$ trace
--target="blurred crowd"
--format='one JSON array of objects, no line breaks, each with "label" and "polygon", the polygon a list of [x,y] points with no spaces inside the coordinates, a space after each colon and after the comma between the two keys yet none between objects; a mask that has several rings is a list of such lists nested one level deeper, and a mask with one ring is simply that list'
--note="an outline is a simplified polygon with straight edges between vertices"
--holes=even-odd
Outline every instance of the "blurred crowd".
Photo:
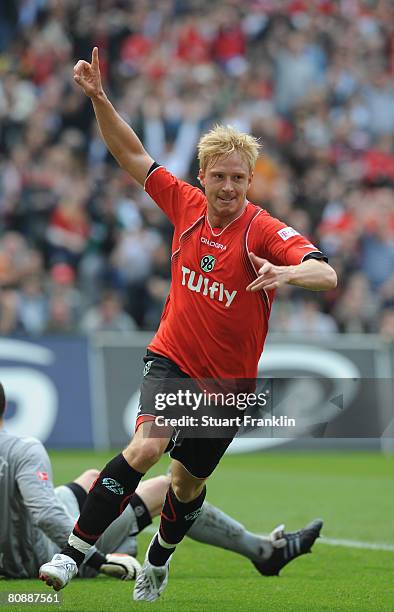
[{"label": "blurred crowd", "polygon": [[260,138],[263,146],[248,198],[319,244],[339,274],[339,288],[323,295],[306,292],[287,286],[281,290],[273,313],[271,330],[323,334],[338,332],[379,332],[394,340],[394,3],[390,0],[242,0],[0,0],[0,333],[67,333],[76,331],[154,329],[158,324],[170,281],[171,226],[151,200],[115,163],[100,140],[90,102],[72,81],[73,65],[80,58],[89,60],[93,44],[99,47],[101,68],[107,93],[123,117],[136,130],[150,154],[179,177],[197,185],[196,145],[200,135],[215,123],[231,124]]}]

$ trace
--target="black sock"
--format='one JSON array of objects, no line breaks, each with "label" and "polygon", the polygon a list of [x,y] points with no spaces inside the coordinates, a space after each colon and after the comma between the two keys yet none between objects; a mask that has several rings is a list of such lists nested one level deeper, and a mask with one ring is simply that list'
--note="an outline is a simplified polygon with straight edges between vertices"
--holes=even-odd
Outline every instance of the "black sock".
[{"label": "black sock", "polygon": [[174,551],[176,546],[184,537],[198,516],[205,498],[206,492],[206,486],[202,491],[198,497],[190,502],[184,503],[178,500],[171,486],[168,490],[161,515],[161,519],[159,533],[155,538],[150,547],[148,556],[150,561],[153,565],[160,566],[164,565],[170,556]]},{"label": "black sock", "polygon": [[106,556],[101,553],[101,552],[97,551],[86,561],[86,565],[87,565],[98,571],[99,571],[101,566],[105,563],[106,563]]},{"label": "black sock", "polygon": [[85,553],[82,552],[73,547],[68,544],[59,552],[72,558],[76,563],[78,567],[83,563],[85,557]]},{"label": "black sock", "polygon": [[[78,566],[86,553],[86,548],[83,543],[93,545],[107,528],[124,510],[143,475],[128,464],[123,455],[119,454],[106,465],[95,482],[94,482],[88,495],[79,518],[70,537],[72,541],[62,550],[62,554],[66,554],[75,560]],[[80,549],[72,535],[82,541]]]},{"label": "black sock", "polygon": [[163,566],[167,561],[171,555],[175,551],[175,547],[163,547],[160,543],[157,534],[150,545],[148,557],[149,561],[152,565],[159,566]]},{"label": "black sock", "polygon": [[133,509],[137,523],[138,531],[132,535],[136,535],[152,523],[152,519],[149,511],[141,497],[134,492],[130,500],[130,505]]}]

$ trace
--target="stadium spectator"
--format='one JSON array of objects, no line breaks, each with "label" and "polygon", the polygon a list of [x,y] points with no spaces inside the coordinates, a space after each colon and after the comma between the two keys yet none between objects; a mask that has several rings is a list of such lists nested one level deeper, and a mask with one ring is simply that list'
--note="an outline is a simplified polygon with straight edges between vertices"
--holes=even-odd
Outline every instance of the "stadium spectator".
[{"label": "stadium spectator", "polygon": [[47,236],[49,251],[49,259],[51,263],[62,262],[76,268],[86,248],[90,230],[88,218],[85,211],[85,207],[87,195],[87,186],[81,181],[79,184],[74,181],[72,183],[72,190],[68,189],[68,193],[60,201],[54,210],[49,220]]},{"label": "stadium spectator", "polygon": [[[316,299],[308,297],[298,301],[293,307],[293,311],[288,317],[287,322],[283,328],[283,331],[310,336],[324,336],[337,331],[337,325],[332,316],[322,313],[319,309],[319,305]],[[280,327],[277,322],[275,327],[276,331],[280,331]]]},{"label": "stadium spectator", "polygon": [[135,323],[129,315],[123,310],[121,298],[119,294],[113,291],[107,291],[102,297],[97,307],[90,308],[85,314],[80,325],[82,331],[88,334],[101,331],[115,331],[122,332],[133,331],[136,327]]},{"label": "stadium spectator", "polygon": [[2,289],[0,296],[0,330],[2,335],[9,335],[13,334],[17,331],[19,331],[18,322],[19,324],[18,315],[18,293],[12,289]]},{"label": "stadium spectator", "polygon": [[394,308],[392,307],[386,309],[382,312],[379,324],[379,333],[381,333],[384,339],[389,342],[394,342]]},{"label": "stadium spectator", "polygon": [[21,286],[21,290],[19,295],[18,312],[18,318],[23,330],[30,335],[37,335],[42,334],[46,326],[48,314],[48,309],[47,298],[45,294],[41,279],[35,275],[31,275],[25,278]]},{"label": "stadium spectator", "polygon": [[51,296],[48,306],[48,319],[45,332],[51,334],[67,334],[75,332],[75,328],[76,324],[70,303],[62,292]]},{"label": "stadium spectator", "polygon": [[378,301],[375,295],[371,291],[366,276],[360,272],[355,272],[349,278],[342,296],[338,300],[334,312],[337,321],[341,331],[352,333],[363,333],[376,331],[374,328],[374,321],[377,315],[378,307]]}]

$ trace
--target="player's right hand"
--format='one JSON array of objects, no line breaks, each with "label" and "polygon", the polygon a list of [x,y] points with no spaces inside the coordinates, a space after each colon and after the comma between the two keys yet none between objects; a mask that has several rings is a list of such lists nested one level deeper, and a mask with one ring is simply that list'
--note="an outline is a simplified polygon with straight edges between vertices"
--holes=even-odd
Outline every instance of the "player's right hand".
[{"label": "player's right hand", "polygon": [[98,47],[93,47],[91,63],[81,60],[80,59],[74,67],[74,80],[83,90],[86,95],[92,98],[102,93],[102,88],[98,54]]}]

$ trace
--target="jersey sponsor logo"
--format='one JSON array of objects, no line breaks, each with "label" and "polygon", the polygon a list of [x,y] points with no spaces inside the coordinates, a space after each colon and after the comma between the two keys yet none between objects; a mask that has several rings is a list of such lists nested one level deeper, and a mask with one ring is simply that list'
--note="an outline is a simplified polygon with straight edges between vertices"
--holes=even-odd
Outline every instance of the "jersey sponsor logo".
[{"label": "jersey sponsor logo", "polygon": [[201,258],[200,265],[203,271],[207,272],[211,272],[215,266],[216,260],[214,256],[209,254],[206,254]]},{"label": "jersey sponsor logo", "polygon": [[120,483],[115,480],[107,477],[102,479],[102,485],[112,492],[118,495],[123,495],[124,493],[124,488]]},{"label": "jersey sponsor logo", "polygon": [[295,229],[289,226],[282,229],[277,232],[280,237],[281,237],[283,241],[286,241],[290,238],[294,236],[301,235]]},{"label": "jersey sponsor logo", "polygon": [[47,472],[39,471],[38,470],[37,475],[38,479],[44,481],[48,481],[49,479],[48,473]]},{"label": "jersey sponsor logo", "polygon": [[227,246],[217,242],[213,241],[211,241],[205,237],[201,237],[200,239],[202,243],[207,245],[208,246],[216,248],[222,250],[220,251],[224,251],[227,250]]},{"label": "jersey sponsor logo", "polygon": [[212,282],[209,278],[199,274],[195,283],[196,272],[182,265],[182,285],[187,287],[190,291],[194,291],[202,294],[202,296],[217,300],[220,302],[225,302],[225,307],[228,308],[233,301],[237,293],[238,290],[230,291],[225,288],[223,283],[215,281]]}]

